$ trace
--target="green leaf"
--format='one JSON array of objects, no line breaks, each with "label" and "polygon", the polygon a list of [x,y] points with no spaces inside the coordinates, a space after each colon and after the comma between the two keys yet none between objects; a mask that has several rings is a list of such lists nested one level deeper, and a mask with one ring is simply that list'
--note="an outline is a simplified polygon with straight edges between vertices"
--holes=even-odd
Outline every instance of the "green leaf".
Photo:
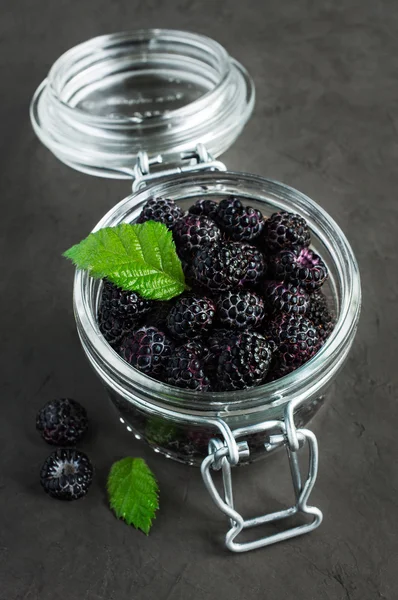
[{"label": "green leaf", "polygon": [[113,464],[109,473],[107,485],[110,507],[115,513],[117,517],[123,519],[128,524],[142,530],[145,534],[149,533],[155,513],[159,506],[158,495],[159,491],[157,482],[153,474],[143,459],[127,457]]},{"label": "green leaf", "polygon": [[115,227],[105,228],[91,234],[82,241],[65,252],[64,256],[72,261],[78,268],[88,270],[91,276],[97,278],[106,278],[123,289],[137,292],[146,298],[160,300],[168,300],[180,294],[187,288],[180,260],[177,254],[172,234],[164,224],[152,221],[148,221],[142,224],[121,224]]},{"label": "green leaf", "polygon": [[174,441],[176,437],[177,433],[176,425],[163,419],[159,417],[154,416],[149,418],[146,424],[145,431],[145,436],[151,444],[166,445]]}]

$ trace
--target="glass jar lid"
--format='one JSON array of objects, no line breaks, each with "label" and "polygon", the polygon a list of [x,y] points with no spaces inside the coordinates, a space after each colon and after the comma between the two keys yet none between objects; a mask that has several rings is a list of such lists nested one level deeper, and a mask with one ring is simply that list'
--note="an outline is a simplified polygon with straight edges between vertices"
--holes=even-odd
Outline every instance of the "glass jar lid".
[{"label": "glass jar lid", "polygon": [[250,117],[254,104],[254,84],[244,67],[231,57],[221,45],[205,36],[179,31],[154,29],[112,34],[98,37],[70,49],[55,62],[48,75],[36,91],[31,104],[31,118],[34,129],[41,140],[61,161],[78,170],[105,177],[130,178],[139,152],[146,151],[150,158],[161,153],[164,163],[171,166],[180,163],[181,153],[191,150],[199,143],[203,143],[213,157],[219,156],[231,146]]}]

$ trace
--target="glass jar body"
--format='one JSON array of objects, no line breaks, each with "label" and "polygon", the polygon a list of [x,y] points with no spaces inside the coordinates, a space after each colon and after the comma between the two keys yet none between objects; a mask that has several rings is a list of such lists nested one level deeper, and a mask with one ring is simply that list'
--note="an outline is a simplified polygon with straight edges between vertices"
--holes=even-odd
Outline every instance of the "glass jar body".
[{"label": "glass jar body", "polygon": [[[110,398],[120,414],[120,421],[134,434],[149,443],[156,451],[188,464],[199,464],[207,453],[208,439],[220,436],[219,422],[223,421],[231,430],[273,420],[282,420],[285,407],[292,400],[299,398],[303,400],[296,418],[296,424],[302,426],[308,423],[324,403],[326,390],[343,364],[354,338],[360,311],[361,294],[358,268],[351,249],[344,235],[328,214],[309,198],[297,191],[277,182],[249,174],[205,172],[161,181],[127,198],[114,207],[98,224],[96,229],[136,220],[145,201],[152,196],[171,197],[185,209],[202,196],[216,201],[229,194],[240,196],[246,204],[260,209],[265,217],[281,209],[301,214],[308,221],[312,234],[312,245],[328,264],[330,277],[324,290],[337,317],[335,330],[315,357],[298,370],[279,380],[253,389],[238,392],[201,394],[172,387],[146,377],[125,363],[107,344],[99,331],[96,318],[102,284],[81,271],[76,273],[74,289],[74,305],[78,332],[87,357],[109,392]],[[247,437],[250,453],[245,460],[249,462],[267,454],[264,444],[267,440],[266,434],[254,434]]]},{"label": "glass jar body", "polygon": [[[130,401],[125,399],[123,395],[108,388],[108,395],[117,412],[120,422],[138,440],[142,440],[146,443],[157,453],[161,453],[167,458],[193,466],[200,466],[203,460],[208,454],[209,441],[214,438],[220,438],[220,429],[212,422],[204,423],[186,422],[175,419],[173,415],[157,414],[146,411]],[[279,447],[268,448],[271,436],[280,432],[276,428],[263,432],[254,432],[242,438],[248,444],[249,452],[247,456],[241,457],[239,465],[248,464],[264,457],[275,451]],[[269,408],[262,414],[258,414],[253,418],[248,414],[230,416],[224,415],[223,420],[231,430],[243,428],[271,420],[283,421],[284,415],[284,406],[278,406],[273,409]],[[295,413],[295,423],[298,428],[306,426],[314,417],[322,407],[330,396],[330,386],[323,394],[316,397],[307,397],[305,401]]]}]

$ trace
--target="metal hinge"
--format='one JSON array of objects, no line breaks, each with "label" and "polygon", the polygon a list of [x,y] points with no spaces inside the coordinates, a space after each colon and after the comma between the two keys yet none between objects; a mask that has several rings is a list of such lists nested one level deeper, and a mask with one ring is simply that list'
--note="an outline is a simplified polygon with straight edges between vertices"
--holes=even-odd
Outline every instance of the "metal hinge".
[{"label": "metal hinge", "polygon": [[147,153],[142,151],[137,154],[137,161],[133,171],[133,175],[134,179],[132,187],[134,193],[145,187],[148,182],[158,179],[183,173],[189,173],[207,170],[220,171],[225,171],[226,167],[222,162],[214,159],[208,152],[204,144],[198,143],[194,150],[180,153],[181,161],[189,161],[189,163],[176,167],[151,172],[150,167],[156,164],[163,164],[163,159],[161,154],[150,158]]},{"label": "metal hinge", "polygon": [[[316,528],[321,524],[323,517],[322,513],[318,508],[306,505],[316,480],[318,468],[318,447],[315,435],[307,429],[296,429],[294,422],[294,411],[303,401],[291,401],[286,408],[283,421],[268,421],[256,425],[231,431],[223,422],[229,433],[222,441],[216,437],[209,442],[209,454],[203,461],[201,468],[203,480],[212,498],[219,509],[230,518],[231,527],[225,537],[225,544],[228,549],[235,552],[243,552],[252,550],[308,533]],[[237,442],[238,439],[251,434],[270,431],[274,432],[269,437],[269,442],[264,446],[267,451],[283,445],[286,449],[293,483],[296,504],[284,510],[262,515],[255,518],[245,520],[234,506],[231,470],[231,466],[238,464],[240,459],[249,456],[249,450],[248,445],[245,441]],[[266,536],[251,542],[239,543],[235,542],[235,538],[245,529],[287,518],[300,513],[311,518],[309,523],[288,528],[283,531]],[[309,451],[309,464],[306,478],[303,484],[298,459],[298,452],[307,444]],[[215,486],[210,470],[222,470],[224,493],[223,499]]]}]

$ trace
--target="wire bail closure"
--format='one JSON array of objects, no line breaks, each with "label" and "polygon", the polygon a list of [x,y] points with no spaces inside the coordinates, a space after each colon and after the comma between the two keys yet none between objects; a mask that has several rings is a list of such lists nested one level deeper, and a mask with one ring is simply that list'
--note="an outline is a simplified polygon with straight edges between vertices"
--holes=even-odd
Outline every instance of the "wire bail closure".
[{"label": "wire bail closure", "polygon": [[226,171],[226,166],[220,161],[214,159],[207,150],[204,144],[198,143],[194,149],[180,153],[180,157],[183,163],[190,162],[174,168],[159,170],[153,173],[150,167],[154,165],[163,163],[163,157],[159,154],[150,158],[146,152],[142,151],[137,154],[137,161],[133,171],[134,180],[132,186],[132,191],[137,192],[148,184],[147,183],[157,179],[181,174],[207,170],[214,171]]},{"label": "wire bail closure", "polygon": [[[317,528],[321,524],[323,517],[322,512],[317,508],[307,504],[310,495],[316,480],[318,469],[318,446],[316,437],[313,432],[306,429],[296,429],[294,421],[294,411],[304,400],[294,400],[285,407],[284,421],[268,421],[252,426],[231,431],[229,427],[224,423],[224,442],[217,438],[213,438],[209,443],[209,454],[202,462],[201,471],[204,482],[215,504],[230,520],[231,527],[225,537],[225,544],[228,549],[234,552],[245,552],[274,544],[309,532]],[[286,509],[246,520],[241,515],[234,507],[231,467],[237,464],[241,458],[248,457],[250,452],[247,442],[243,441],[237,442],[238,439],[251,434],[265,432],[271,430],[279,432],[269,436],[269,442],[264,446],[268,451],[282,445],[286,448],[296,500],[294,505]],[[266,536],[252,542],[240,543],[235,542],[235,538],[245,529],[287,518],[297,514],[301,514],[313,517],[309,523],[289,528],[281,532]],[[297,454],[307,443],[309,450],[309,461],[307,474],[303,484]],[[223,499],[215,486],[211,470],[222,470],[224,493]]]}]

